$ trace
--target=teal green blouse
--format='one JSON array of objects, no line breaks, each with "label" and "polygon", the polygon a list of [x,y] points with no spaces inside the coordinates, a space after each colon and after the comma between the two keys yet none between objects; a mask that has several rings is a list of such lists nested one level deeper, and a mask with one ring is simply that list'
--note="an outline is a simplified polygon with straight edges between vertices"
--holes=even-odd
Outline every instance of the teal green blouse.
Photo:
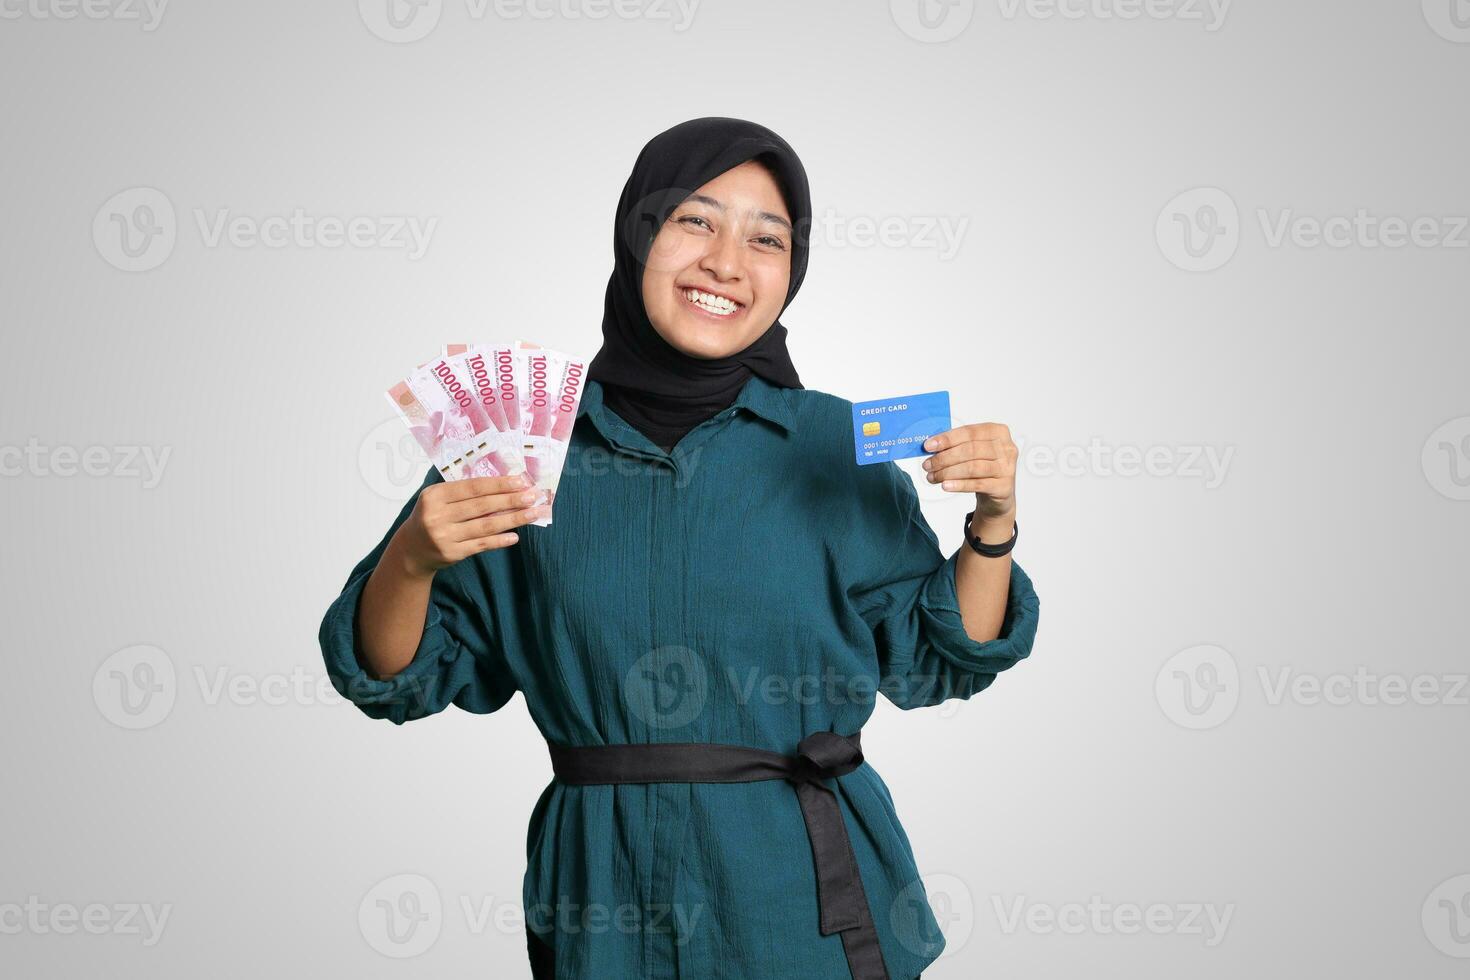
[{"label": "teal green blouse", "polygon": [[[752,376],[734,402],[664,452],[605,406],[597,382],[586,385],[549,527],[523,526],[518,545],[474,556],[436,575],[422,641],[411,664],[390,680],[373,680],[361,668],[355,614],[365,582],[392,535],[412,510],[411,499],[377,547],[358,564],[321,624],[320,644],[333,684],[368,715],[401,723],[456,706],[475,713],[495,712],[519,690],[541,734],[560,745],[719,741],[792,754],[801,738],[816,731],[857,732],[872,713],[877,692],[906,710],[974,695],[1032,651],[1039,601],[1027,575],[1014,560],[1001,636],[977,643],[964,633],[954,583],[956,557],[942,555],[909,476],[892,462],[859,467],[853,458],[850,401],[813,390],[780,388]],[[523,896],[528,925],[555,947],[558,980],[657,978],[700,980],[839,980],[850,976],[840,935],[820,936],[813,858],[793,785],[779,780],[732,784],[548,785],[531,813]],[[892,980],[914,978],[944,947],[888,788],[870,764],[833,780]]]}]

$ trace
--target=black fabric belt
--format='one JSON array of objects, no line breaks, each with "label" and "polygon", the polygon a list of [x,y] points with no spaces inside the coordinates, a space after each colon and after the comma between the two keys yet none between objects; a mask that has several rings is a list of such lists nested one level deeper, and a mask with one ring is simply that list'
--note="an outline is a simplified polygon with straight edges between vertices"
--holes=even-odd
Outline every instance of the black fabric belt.
[{"label": "black fabric belt", "polygon": [[682,783],[729,783],[784,779],[794,784],[812,849],[816,873],[821,935],[840,933],[853,980],[889,980],[854,853],[835,793],[822,781],[852,772],[863,763],[859,732],[848,736],[825,731],[811,734],[799,743],[796,754],[789,756],[766,750],[724,743],[671,743],[564,746],[548,743],[556,779],[568,785],[675,782]]}]

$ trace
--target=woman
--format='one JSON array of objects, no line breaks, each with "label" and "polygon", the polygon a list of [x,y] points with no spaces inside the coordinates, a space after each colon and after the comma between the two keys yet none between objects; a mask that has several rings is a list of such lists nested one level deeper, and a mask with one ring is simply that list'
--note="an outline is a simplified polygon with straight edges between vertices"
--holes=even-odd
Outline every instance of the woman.
[{"label": "woman", "polygon": [[1029,579],[1008,553],[1015,534],[1015,449],[1003,425],[961,426],[934,438],[926,478],[977,498],[966,545],[946,560],[920,510],[911,479],[894,464],[855,465],[849,401],[802,388],[778,320],[803,282],[811,209],[805,172],[793,149],[769,129],[739,120],[706,117],[659,134],[640,154],[617,207],[614,268],[606,294],[602,347],[592,363],[549,527],[526,526],[539,515],[515,477],[443,482],[433,469],[378,546],[355,569],[323,621],[320,640],[333,682],[370,716],[400,723],[456,705],[474,713],[497,711],[518,689],[550,747],[556,775],[531,814],[523,897],[534,976],[565,979],[678,978],[912,980],[944,947],[886,785],[862,758],[858,734],[880,691],[903,709],[970,697],[1031,651],[1040,606]]}]

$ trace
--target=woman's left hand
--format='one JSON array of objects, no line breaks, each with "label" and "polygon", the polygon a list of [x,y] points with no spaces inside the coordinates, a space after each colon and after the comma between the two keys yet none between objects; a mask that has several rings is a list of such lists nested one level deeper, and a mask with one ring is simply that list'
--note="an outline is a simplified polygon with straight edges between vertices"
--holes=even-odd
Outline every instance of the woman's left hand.
[{"label": "woman's left hand", "polygon": [[940,483],[945,491],[974,492],[977,498],[974,522],[977,533],[981,521],[1003,528],[1008,539],[1016,510],[1015,491],[1016,465],[1019,453],[1006,425],[998,423],[981,423],[961,426],[933,436],[924,443],[925,450],[935,453],[922,462],[930,483]]}]

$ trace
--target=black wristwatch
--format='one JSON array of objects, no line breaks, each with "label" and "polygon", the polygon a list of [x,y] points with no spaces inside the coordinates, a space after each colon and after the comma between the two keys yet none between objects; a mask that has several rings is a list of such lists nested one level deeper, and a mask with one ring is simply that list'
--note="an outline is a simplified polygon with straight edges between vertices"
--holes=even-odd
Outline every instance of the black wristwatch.
[{"label": "black wristwatch", "polygon": [[971,534],[970,523],[975,511],[966,514],[964,529],[965,540],[972,549],[978,554],[985,557],[1001,557],[1010,553],[1016,544],[1019,530],[1018,522],[1013,522],[1013,532],[1009,540],[1003,544],[993,545],[983,543],[976,537]]}]

